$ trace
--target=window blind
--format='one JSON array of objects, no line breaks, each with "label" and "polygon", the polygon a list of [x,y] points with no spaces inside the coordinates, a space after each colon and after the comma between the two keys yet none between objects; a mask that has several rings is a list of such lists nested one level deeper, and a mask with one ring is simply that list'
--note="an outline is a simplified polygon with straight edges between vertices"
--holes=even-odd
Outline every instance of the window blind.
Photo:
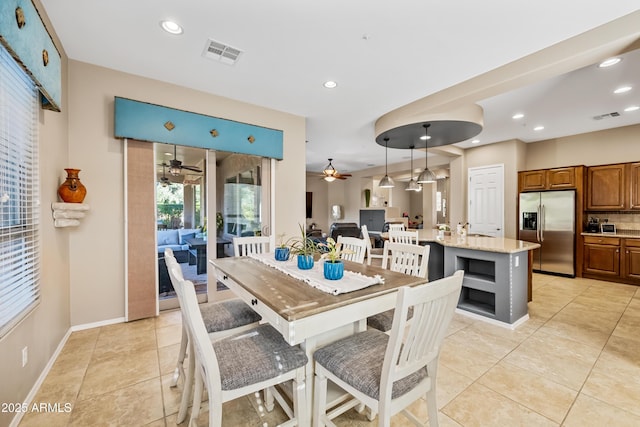
[{"label": "window blind", "polygon": [[0,339],[38,305],[39,299],[40,266],[39,221],[38,128],[38,95],[34,84],[5,49],[0,45]]}]

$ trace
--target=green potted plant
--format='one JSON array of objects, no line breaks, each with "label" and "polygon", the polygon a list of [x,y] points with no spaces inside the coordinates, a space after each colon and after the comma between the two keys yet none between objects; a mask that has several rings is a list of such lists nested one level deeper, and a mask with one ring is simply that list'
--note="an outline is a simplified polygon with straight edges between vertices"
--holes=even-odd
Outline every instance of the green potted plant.
[{"label": "green potted plant", "polygon": [[297,255],[297,260],[298,268],[303,270],[312,268],[314,264],[314,254],[318,252],[318,246],[314,240],[308,237],[304,227],[299,223],[300,235],[296,238],[292,239],[290,246],[290,253]]},{"label": "green potted plant", "polygon": [[222,234],[224,221],[223,218],[223,216],[221,212],[217,212],[216,215],[216,227],[217,235],[219,236]]},{"label": "green potted plant", "polygon": [[338,280],[342,278],[344,273],[344,265],[341,258],[342,254],[354,253],[350,250],[341,248],[341,244],[337,243],[332,237],[328,237],[325,243],[319,245],[325,250],[320,258],[325,260],[323,268],[324,277],[329,280]]},{"label": "green potted plant", "polygon": [[279,239],[279,242],[275,249],[275,259],[279,261],[288,261],[290,254],[289,240],[285,241],[284,239],[285,235],[283,232],[282,234],[278,235]]}]

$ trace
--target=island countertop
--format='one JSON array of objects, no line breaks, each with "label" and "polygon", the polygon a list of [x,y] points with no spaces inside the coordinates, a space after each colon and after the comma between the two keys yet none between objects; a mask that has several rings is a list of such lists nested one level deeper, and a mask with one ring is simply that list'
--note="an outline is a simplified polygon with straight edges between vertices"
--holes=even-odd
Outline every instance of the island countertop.
[{"label": "island countertop", "polygon": [[[438,243],[446,247],[453,247],[491,252],[502,253],[515,253],[533,250],[540,247],[539,243],[535,243],[502,237],[468,236],[463,237],[454,233],[446,234],[442,237],[439,236],[439,231],[432,229],[418,229],[418,234],[419,242],[433,242]],[[381,237],[387,239],[387,233],[381,233]]]}]

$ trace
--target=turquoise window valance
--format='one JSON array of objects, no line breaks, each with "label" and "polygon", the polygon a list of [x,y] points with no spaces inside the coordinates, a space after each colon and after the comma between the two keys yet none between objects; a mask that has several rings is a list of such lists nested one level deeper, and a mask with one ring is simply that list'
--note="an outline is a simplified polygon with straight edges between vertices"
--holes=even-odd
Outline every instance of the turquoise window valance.
[{"label": "turquoise window valance", "polygon": [[283,131],[181,110],[119,97],[115,97],[115,138],[129,138],[144,141],[166,143],[194,147],[273,158],[281,160],[283,156]]},{"label": "turquoise window valance", "polygon": [[42,107],[48,109],[60,112],[61,98],[61,59],[60,54],[55,45],[31,0],[0,0],[0,41],[33,80],[42,95]]}]

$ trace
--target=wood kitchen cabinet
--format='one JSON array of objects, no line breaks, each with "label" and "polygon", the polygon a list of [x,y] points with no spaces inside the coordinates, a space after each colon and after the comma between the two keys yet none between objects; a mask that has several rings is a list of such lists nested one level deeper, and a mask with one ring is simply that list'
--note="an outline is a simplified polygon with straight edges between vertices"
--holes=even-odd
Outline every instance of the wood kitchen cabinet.
[{"label": "wood kitchen cabinet", "polygon": [[583,174],[577,172],[581,171],[581,167],[563,167],[561,168],[539,170],[525,171],[519,173],[519,181],[520,191],[533,191],[556,190],[577,188],[578,176]]},{"label": "wood kitchen cabinet", "polygon": [[593,278],[631,284],[640,284],[640,239],[636,238],[627,238],[596,236],[584,236],[584,247],[583,276]]},{"label": "wood kitchen cabinet", "polygon": [[628,170],[629,198],[630,196],[629,205],[629,209],[634,210],[640,210],[640,163],[632,163],[628,165]]},{"label": "wood kitchen cabinet", "polygon": [[628,279],[634,282],[640,282],[640,239],[624,239],[624,261],[623,278]]},{"label": "wood kitchen cabinet", "polygon": [[587,210],[603,211],[610,210],[618,211],[627,209],[629,199],[625,191],[627,174],[627,164],[613,164],[607,165],[589,167],[587,173]]},{"label": "wood kitchen cabinet", "polygon": [[584,250],[583,273],[597,275],[606,278],[620,276],[620,250],[621,252],[620,238],[614,237],[584,236]]}]

